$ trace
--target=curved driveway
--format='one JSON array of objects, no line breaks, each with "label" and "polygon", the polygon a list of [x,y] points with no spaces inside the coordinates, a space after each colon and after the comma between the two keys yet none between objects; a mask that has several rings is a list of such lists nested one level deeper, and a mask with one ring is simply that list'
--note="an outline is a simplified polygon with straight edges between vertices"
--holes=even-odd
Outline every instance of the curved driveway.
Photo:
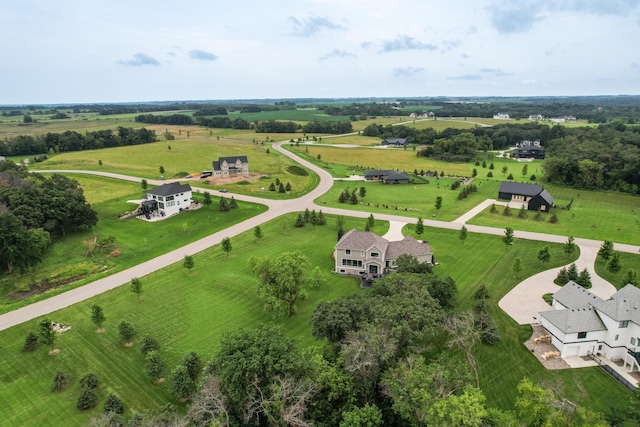
[{"label": "curved driveway", "polygon": [[[282,148],[281,144],[286,142],[274,143],[273,148],[319,175],[320,179],[319,185],[307,194],[295,199],[287,200],[272,200],[237,194],[233,196],[238,200],[268,205],[268,211],[199,240],[128,269],[64,293],[15,310],[0,316],[0,331],[85,300],[129,282],[131,278],[144,276],[183,259],[184,255],[197,253],[220,243],[223,238],[231,237],[252,229],[256,226],[287,213],[310,209],[322,209],[324,213],[364,218],[369,216],[369,212],[340,209],[316,205],[314,200],[329,190],[333,184],[333,177],[326,171]],[[527,324],[531,319],[531,312],[528,308],[528,304],[547,292],[540,288],[540,283],[552,282],[558,269],[534,275],[520,284],[505,297],[505,302],[500,301],[500,306],[520,323],[519,317],[527,317]],[[590,267],[595,289],[596,276],[593,267],[594,254],[601,245],[601,241],[582,239],[576,239],[576,243],[580,248],[581,252],[579,268]],[[383,214],[376,214],[377,219],[390,221],[390,228],[387,236],[395,240],[401,237],[401,230],[404,225],[415,222],[412,218]],[[49,170],[40,172],[59,173],[90,174],[136,182],[140,182],[142,178],[107,172],[72,170]],[[516,238],[562,243],[566,241],[566,237],[548,234],[519,231],[514,232]],[[468,218],[464,216],[452,222],[424,219],[425,226],[459,230]],[[473,225],[465,225],[470,232],[498,235],[503,235],[504,229]],[[640,246],[615,244],[615,250],[638,253]],[[205,191],[220,196],[225,194],[207,189],[191,186],[196,189]],[[147,180],[151,185],[160,185],[165,181]],[[526,305],[522,303],[520,294],[526,296]],[[602,295],[610,292],[603,286]]]}]

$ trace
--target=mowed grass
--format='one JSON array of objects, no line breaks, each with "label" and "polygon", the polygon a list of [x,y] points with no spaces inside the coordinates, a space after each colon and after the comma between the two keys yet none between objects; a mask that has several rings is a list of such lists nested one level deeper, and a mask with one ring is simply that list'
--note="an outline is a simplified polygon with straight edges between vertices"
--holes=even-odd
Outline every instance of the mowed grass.
[{"label": "mowed grass", "polygon": [[[53,295],[135,265],[180,247],[266,211],[266,206],[238,201],[238,208],[228,212],[220,212],[217,208],[219,199],[214,196],[211,208],[203,207],[197,210],[188,211],[162,221],[150,223],[135,218],[118,219],[118,215],[134,210],[138,205],[126,201],[140,199],[143,190],[136,191],[134,183],[123,183],[101,177],[78,176],[78,180],[81,184],[89,201],[93,201],[92,206],[98,214],[99,222],[92,229],[70,233],[56,241],[47,251],[41,263],[33,270],[21,275],[16,272],[10,275],[6,273],[0,276],[0,312],[4,312]],[[79,276],[65,285],[35,295],[27,299],[10,297],[10,293],[16,290],[28,290],[31,283],[39,283],[43,280],[50,280],[51,276],[78,271],[69,277]],[[86,256],[84,241],[101,240],[111,236],[116,236],[116,248],[122,255],[110,259],[109,252],[101,253],[96,250],[94,256]]]},{"label": "mowed grass", "polygon": [[[499,182],[491,180],[474,180],[473,183],[479,190],[463,200],[456,199],[462,187],[456,190],[451,190],[451,185],[458,179],[450,178],[429,178],[427,183],[418,180],[413,184],[404,184],[386,185],[379,181],[343,181],[337,180],[328,192],[316,199],[318,205],[355,210],[428,219],[436,219],[446,221],[454,220],[486,199],[498,194]],[[340,194],[346,189],[350,191],[358,190],[363,186],[366,190],[366,196],[359,199],[359,204],[352,204],[348,201],[342,204],[338,201]],[[435,207],[436,197],[442,197],[442,208],[438,211]]]},{"label": "mowed grass", "polygon": [[[624,388],[597,368],[573,369],[554,371],[546,370],[530,353],[523,344],[531,335],[531,326],[520,326],[498,307],[499,300],[524,278],[550,268],[554,268],[571,262],[577,258],[577,254],[570,258],[563,254],[562,245],[519,239],[507,250],[500,236],[469,233],[463,245],[458,237],[459,231],[425,227],[425,232],[419,237],[429,242],[439,263],[435,270],[439,276],[454,278],[458,287],[458,310],[471,310],[476,302],[474,294],[483,283],[490,292],[491,315],[498,325],[501,341],[495,346],[479,344],[474,349],[480,375],[480,385],[488,400],[488,404],[506,410],[513,409],[517,393],[516,386],[526,376],[535,382],[550,385],[559,384],[564,397],[574,402],[582,399],[582,406],[602,412],[628,398],[629,394]],[[544,245],[549,245],[551,253],[551,262],[544,266],[537,260],[537,253]],[[510,268],[516,257],[521,257],[524,268],[516,280]],[[414,224],[405,227],[405,233],[414,234]]]},{"label": "mowed grass", "polygon": [[[151,335],[161,343],[161,354],[167,365],[166,377],[186,352],[195,351],[207,362],[214,354],[224,333],[242,328],[250,329],[265,324],[280,324],[288,334],[299,339],[302,348],[319,344],[311,337],[309,319],[315,306],[320,302],[363,291],[359,288],[357,279],[334,276],[330,272],[333,266],[332,251],[335,243],[336,219],[329,217],[326,226],[297,228],[293,226],[297,214],[290,214],[263,225],[264,238],[257,243],[251,231],[232,238],[233,249],[228,256],[217,246],[194,256],[195,266],[190,275],[180,262],[143,278],[143,296],[139,301],[126,285],[87,301],[49,315],[49,319],[73,327],[70,331],[58,336],[55,347],[61,350],[60,354],[51,357],[43,347],[32,353],[21,353],[25,335],[36,328],[37,320],[0,332],[3,354],[0,363],[0,374],[3,385],[0,389],[0,416],[3,425],[84,425],[91,416],[101,414],[105,396],[112,390],[124,400],[128,413],[155,409],[166,403],[177,403],[170,393],[168,382],[155,384],[145,376],[139,342],[144,335]],[[319,289],[309,292],[309,298],[299,302],[297,314],[291,318],[273,318],[263,310],[256,294],[257,281],[247,265],[250,256],[272,256],[297,250],[309,257],[312,266],[319,266],[327,282]],[[74,408],[79,391],[78,379],[88,372],[96,372],[101,383],[98,390],[99,404],[96,409],[81,413]],[[129,321],[138,332],[136,345],[126,349],[117,336],[117,326],[120,321]],[[57,369],[71,374],[72,384],[68,390],[61,393],[50,392],[52,378]],[[107,318],[104,334],[96,334],[96,327],[90,321],[90,306],[95,303],[101,305]],[[356,227],[356,223],[346,217],[346,229]]]},{"label": "mowed grass", "polygon": [[[347,148],[309,145],[296,147],[289,147],[291,151],[303,157],[315,160],[319,166],[336,164],[358,169],[391,169],[403,172],[412,172],[416,170],[432,170],[444,171],[445,175],[460,176],[471,176],[471,171],[466,163],[449,163],[416,156],[416,152],[410,148],[405,150],[401,148]],[[320,154],[320,162],[317,161]]]},{"label": "mowed grass", "polygon": [[[498,213],[492,214],[488,208],[468,222],[474,224],[499,227],[511,227],[515,229],[602,240],[609,240],[620,243],[637,244],[640,240],[640,197],[625,194],[579,190],[546,184],[545,189],[551,193],[555,198],[556,207],[549,213],[542,213],[542,221],[535,221],[535,212],[527,212],[527,219],[518,218],[516,209],[511,209],[513,215],[509,217],[504,217],[502,207],[498,206]],[[558,223],[552,225],[549,221],[553,214],[557,215]],[[573,200],[570,210],[561,209]]]}]

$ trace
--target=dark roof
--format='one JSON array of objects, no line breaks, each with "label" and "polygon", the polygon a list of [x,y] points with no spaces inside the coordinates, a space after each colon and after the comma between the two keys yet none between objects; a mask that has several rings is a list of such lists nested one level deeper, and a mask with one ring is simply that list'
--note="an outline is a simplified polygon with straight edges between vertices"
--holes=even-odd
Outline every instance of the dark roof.
[{"label": "dark roof", "polygon": [[181,184],[178,182],[174,182],[170,183],[167,183],[149,190],[147,193],[160,196],[167,196],[180,193],[187,192],[192,190],[189,184]]},{"label": "dark roof", "polygon": [[507,182],[502,182],[499,191],[501,193],[507,193],[520,195],[527,196],[534,196],[539,194],[543,191],[543,187],[540,185],[520,183],[511,182],[505,181]]},{"label": "dark roof", "polygon": [[554,197],[549,193],[545,190],[543,190],[539,195],[544,201],[550,205],[553,205],[554,199]]},{"label": "dark roof", "polygon": [[388,171],[388,173],[385,173],[382,177],[383,181],[402,180],[409,180],[409,178],[408,174],[394,171]]},{"label": "dark roof", "polygon": [[405,138],[391,138],[387,139],[384,139],[382,142],[383,145],[394,144],[399,144],[406,145],[407,143],[407,139]]},{"label": "dark roof", "polygon": [[243,163],[248,163],[248,160],[246,156],[237,156],[233,157],[220,157],[218,161],[221,163],[221,162],[225,161],[228,163],[234,163],[238,160],[239,160]]},{"label": "dark roof", "polygon": [[365,177],[372,176],[383,176],[391,174],[396,173],[396,171],[390,170],[367,170],[363,173]]}]

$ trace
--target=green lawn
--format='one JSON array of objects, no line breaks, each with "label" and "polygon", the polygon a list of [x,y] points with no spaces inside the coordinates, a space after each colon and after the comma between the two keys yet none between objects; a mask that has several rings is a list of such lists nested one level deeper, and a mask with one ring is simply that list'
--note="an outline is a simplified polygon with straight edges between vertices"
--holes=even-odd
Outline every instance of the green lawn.
[{"label": "green lawn", "polygon": [[[125,219],[118,219],[118,215],[133,210],[137,205],[126,201],[138,199],[143,195],[138,184],[85,175],[76,177],[83,187],[87,198],[98,213],[99,220],[96,226],[89,230],[67,234],[64,238],[59,238],[50,248],[45,255],[43,261],[35,270],[22,275],[15,273],[0,275],[0,312],[6,312],[17,307],[52,295],[127,268],[175,249],[263,212],[267,210],[265,206],[242,202],[238,202],[238,208],[228,212],[220,212],[217,208],[219,199],[214,196],[212,207],[185,212],[163,221],[150,223],[135,218]],[[66,285],[26,299],[22,296],[11,296],[13,290],[28,290],[31,283],[40,283],[44,280],[51,280],[53,276],[63,276],[77,279]],[[118,257],[110,258],[108,253],[97,253],[92,257],[85,256],[84,240],[92,240],[96,235],[99,240],[115,235],[117,248],[122,253]]]},{"label": "green lawn", "polygon": [[[168,383],[154,385],[144,374],[144,364],[139,347],[125,348],[117,337],[117,324],[123,320],[131,323],[138,332],[138,339],[149,333],[161,343],[161,354],[170,369],[177,364],[185,353],[196,350],[206,361],[213,355],[223,334],[241,328],[251,328],[267,323],[281,324],[289,334],[298,338],[303,347],[317,344],[310,334],[309,317],[318,302],[361,291],[356,279],[333,276],[330,272],[333,266],[332,249],[335,242],[335,218],[329,218],[326,226],[294,228],[295,215],[291,214],[263,225],[264,238],[256,244],[252,231],[232,239],[233,248],[228,257],[218,246],[194,256],[195,266],[191,274],[179,263],[142,278],[143,290],[141,301],[125,286],[50,315],[50,320],[72,326],[71,330],[57,337],[56,346],[62,352],[50,357],[44,347],[32,353],[20,353],[27,332],[36,328],[36,320],[0,332],[3,356],[0,360],[0,376],[4,385],[0,389],[0,416],[3,425],[84,425],[90,416],[101,413],[101,405],[109,391],[116,391],[124,400],[128,413],[156,408],[168,402],[176,403],[168,391]],[[312,265],[320,266],[327,283],[298,304],[298,313],[292,318],[273,318],[264,312],[256,296],[256,280],[248,266],[249,256],[270,256],[297,249],[309,257]],[[78,378],[90,371],[97,374],[102,384],[98,391],[100,402],[99,407],[84,414],[75,410],[75,401],[79,393]],[[71,374],[72,384],[67,391],[55,394],[48,391],[56,369]],[[90,306],[94,303],[101,305],[106,316],[105,333],[98,335],[90,321]],[[356,222],[346,218],[346,228],[357,227]],[[384,224],[377,226],[384,232]]]}]

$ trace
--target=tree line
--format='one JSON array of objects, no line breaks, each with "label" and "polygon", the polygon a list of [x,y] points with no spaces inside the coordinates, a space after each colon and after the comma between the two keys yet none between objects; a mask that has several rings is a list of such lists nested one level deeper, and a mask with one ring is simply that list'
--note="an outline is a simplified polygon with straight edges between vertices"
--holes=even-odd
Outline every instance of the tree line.
[{"label": "tree line", "polygon": [[155,131],[144,128],[137,129],[118,127],[116,131],[110,130],[103,130],[87,132],[84,135],[74,131],[66,131],[62,133],[48,133],[44,135],[19,135],[0,143],[0,154],[4,156],[35,155],[46,153],[51,154],[55,153],[76,151],[143,144],[158,141]]},{"label": "tree line", "polygon": [[25,168],[4,160],[0,165],[0,248],[0,270],[12,273],[16,268],[22,272],[39,263],[51,242],[51,235],[61,236],[80,227],[92,227],[98,222],[97,214],[86,201],[82,189],[76,181],[54,173],[49,179],[39,174],[27,172]]}]

